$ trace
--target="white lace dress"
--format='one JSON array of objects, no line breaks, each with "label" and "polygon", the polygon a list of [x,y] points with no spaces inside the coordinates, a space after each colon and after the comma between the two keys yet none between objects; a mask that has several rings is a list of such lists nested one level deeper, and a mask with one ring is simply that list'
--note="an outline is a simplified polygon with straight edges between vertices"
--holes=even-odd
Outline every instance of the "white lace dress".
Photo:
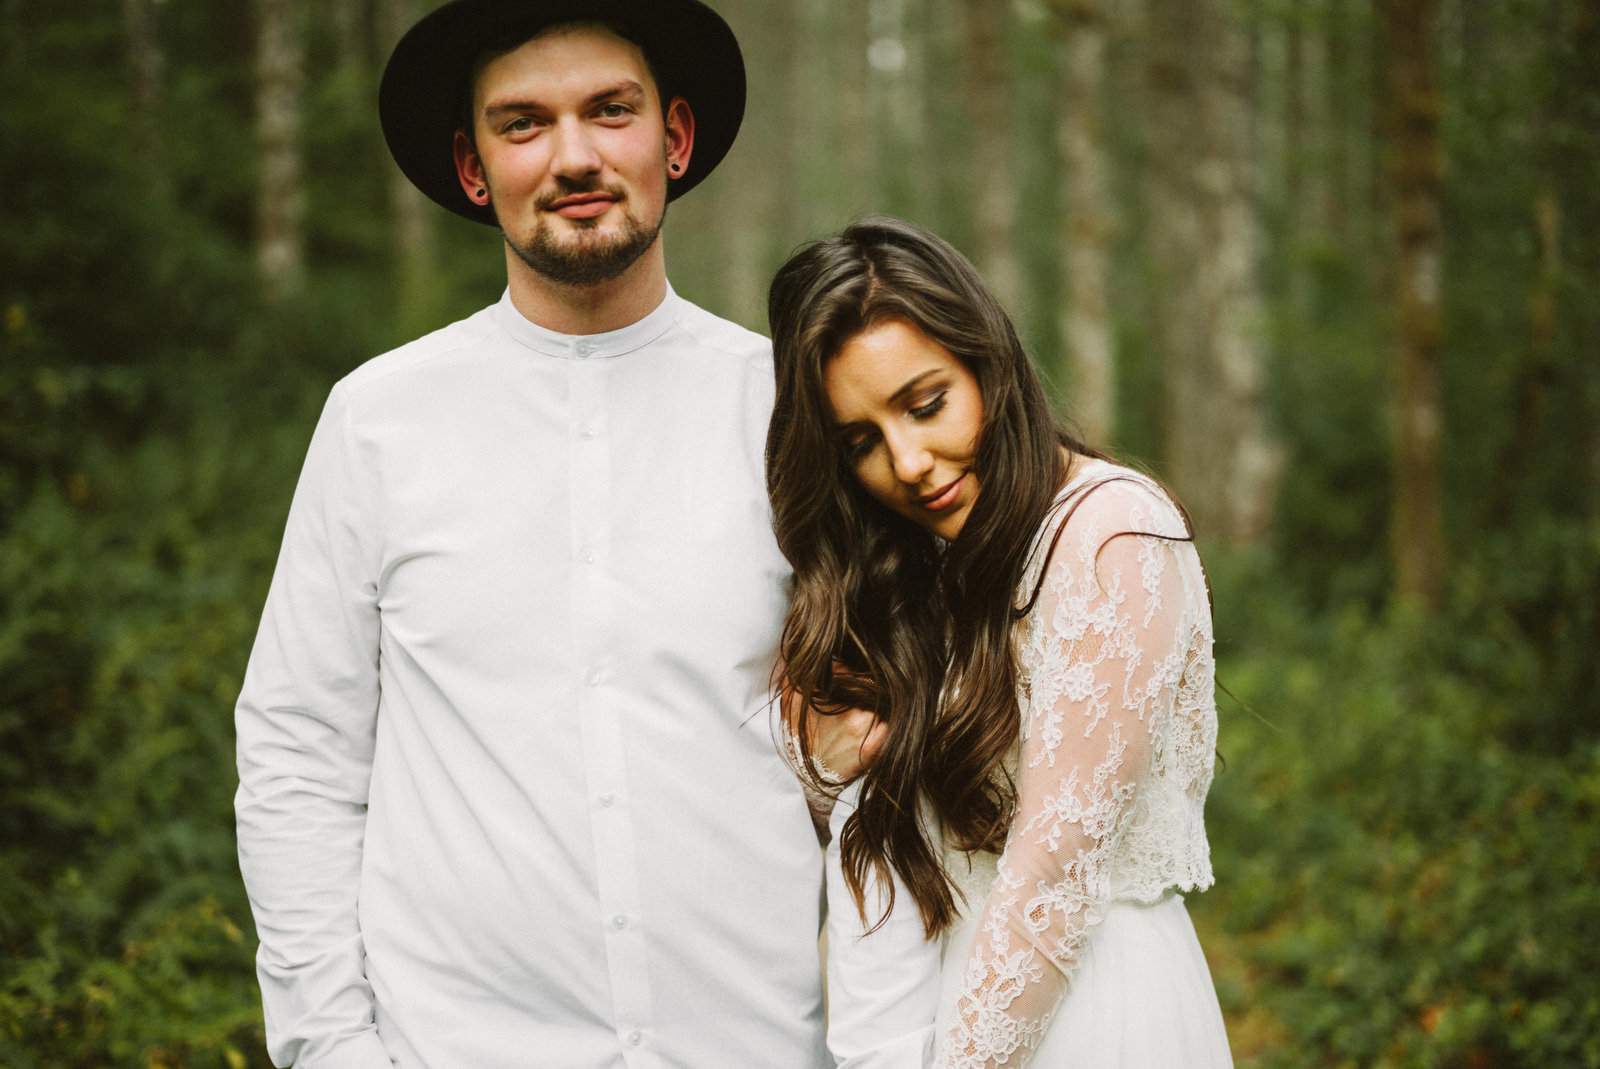
[{"label": "white lace dress", "polygon": [[[1204,578],[1193,544],[1150,535],[1184,536],[1183,521],[1168,498],[1146,477],[1100,461],[1081,464],[1046,521],[1018,593],[1025,600],[1038,579],[1052,534],[1070,510],[1034,609],[1019,625],[1018,696],[1024,719],[1014,766],[1018,808],[1002,855],[946,852],[946,863],[967,901],[961,919],[943,941],[936,997],[930,983],[914,990],[936,1016],[929,1033],[939,1069],[1033,1066],[1096,1069],[1211,1069],[1232,1063],[1211,977],[1180,895],[1213,883],[1202,808],[1212,777],[1216,735],[1211,617]],[[929,968],[929,948],[915,948],[916,925],[888,925],[865,939],[847,901],[830,922],[830,987],[849,990],[852,970],[900,959],[911,969]],[[871,1006],[829,1008],[856,1049],[840,1058],[842,1067],[911,1064],[871,1053],[909,1047],[896,1037],[860,1038],[876,1018],[907,1030],[907,987],[893,1015]],[[840,886],[836,853],[830,852],[830,887]]]}]

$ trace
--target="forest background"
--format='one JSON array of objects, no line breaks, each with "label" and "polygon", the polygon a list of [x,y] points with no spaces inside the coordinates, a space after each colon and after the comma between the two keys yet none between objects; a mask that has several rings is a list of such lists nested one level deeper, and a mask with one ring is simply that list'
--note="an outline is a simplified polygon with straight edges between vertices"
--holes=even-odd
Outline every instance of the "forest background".
[{"label": "forest background", "polygon": [[[1219,885],[1191,899],[1241,1066],[1600,1067],[1600,165],[1600,1],[1544,0],[714,0],[744,41],[752,80],[747,124],[731,158],[668,216],[669,265],[677,290],[714,311],[762,330],[764,283],[789,249],[873,210],[921,220],[966,249],[1005,298],[1061,407],[1089,436],[1168,479],[1194,511],[1215,591],[1224,762],[1207,809]],[[0,0],[0,1065],[31,1066],[265,1066],[250,915],[234,861],[232,711],[301,457],[328,387],[363,359],[497,299],[504,282],[497,234],[432,207],[396,177],[374,122],[375,79],[390,43],[428,5],[417,0]]]}]

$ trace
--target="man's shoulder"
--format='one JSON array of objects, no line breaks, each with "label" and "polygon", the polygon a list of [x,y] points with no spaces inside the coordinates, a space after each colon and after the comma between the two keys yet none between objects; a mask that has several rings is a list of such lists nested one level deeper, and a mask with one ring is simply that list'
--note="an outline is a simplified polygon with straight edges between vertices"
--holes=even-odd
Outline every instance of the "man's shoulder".
[{"label": "man's shoulder", "polygon": [[371,385],[395,378],[460,353],[473,351],[499,330],[491,306],[480,311],[368,360],[344,376],[337,388],[346,392],[359,392]]},{"label": "man's shoulder", "polygon": [[676,322],[678,327],[702,347],[766,367],[771,365],[771,345],[766,337],[729,320],[720,317],[685,299],[680,299]]}]

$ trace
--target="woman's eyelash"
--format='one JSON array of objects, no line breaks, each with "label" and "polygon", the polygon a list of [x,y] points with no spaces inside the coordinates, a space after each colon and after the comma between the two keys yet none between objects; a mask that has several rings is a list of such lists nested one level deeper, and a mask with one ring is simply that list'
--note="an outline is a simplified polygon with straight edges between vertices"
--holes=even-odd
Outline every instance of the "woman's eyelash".
[{"label": "woman's eyelash", "polygon": [[873,443],[873,435],[868,434],[852,440],[848,440],[843,443],[843,450],[847,460],[854,461],[864,457],[871,450]]},{"label": "woman's eyelash", "polygon": [[922,405],[913,407],[909,410],[912,416],[919,419],[928,418],[936,414],[945,406],[946,394],[941,392]]}]

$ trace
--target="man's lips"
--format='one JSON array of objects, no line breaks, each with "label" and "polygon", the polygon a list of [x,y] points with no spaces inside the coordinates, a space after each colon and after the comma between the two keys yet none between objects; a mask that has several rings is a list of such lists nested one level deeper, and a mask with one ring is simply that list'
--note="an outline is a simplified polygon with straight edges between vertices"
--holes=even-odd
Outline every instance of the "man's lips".
[{"label": "man's lips", "polygon": [[931,493],[916,499],[916,503],[921,507],[930,511],[941,511],[954,504],[959,494],[961,486],[966,476],[964,474],[954,481]]},{"label": "man's lips", "polygon": [[547,204],[547,209],[568,218],[592,218],[606,211],[619,198],[609,193],[597,191],[569,195],[555,199]]}]

